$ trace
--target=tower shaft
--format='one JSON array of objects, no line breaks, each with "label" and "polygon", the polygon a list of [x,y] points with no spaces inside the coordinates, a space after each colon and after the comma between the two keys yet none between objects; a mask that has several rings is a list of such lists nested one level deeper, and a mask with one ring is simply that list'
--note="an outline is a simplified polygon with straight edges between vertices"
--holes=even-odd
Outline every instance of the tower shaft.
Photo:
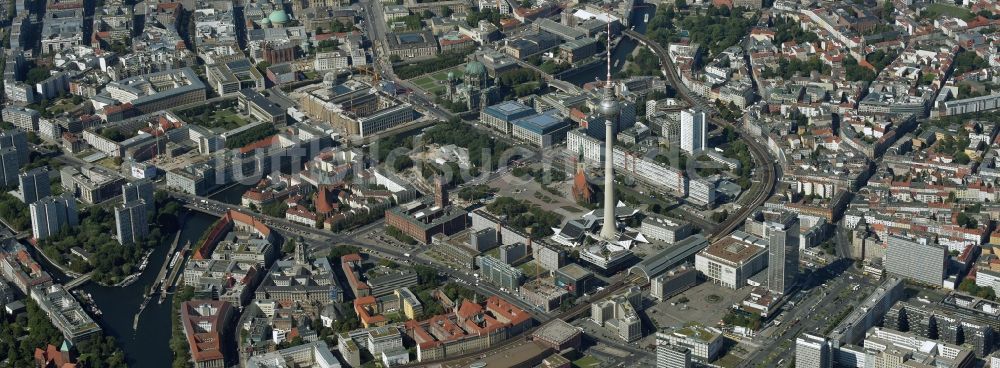
[{"label": "tower shaft", "polygon": [[600,234],[601,238],[608,241],[616,240],[617,231],[615,215],[613,156],[613,145],[615,138],[615,129],[619,122],[620,106],[615,95],[611,77],[611,30],[609,22],[607,32],[608,45],[607,50],[607,78],[604,89],[604,95],[600,104],[600,110],[605,119],[605,168],[604,172],[605,180],[603,212],[604,219]]},{"label": "tower shaft", "polygon": [[611,120],[607,119],[605,125],[605,158],[604,177],[605,185],[604,192],[603,215],[604,219],[600,234],[603,239],[610,240],[616,238],[617,231],[615,222],[614,184],[613,161],[613,153],[614,131]]}]

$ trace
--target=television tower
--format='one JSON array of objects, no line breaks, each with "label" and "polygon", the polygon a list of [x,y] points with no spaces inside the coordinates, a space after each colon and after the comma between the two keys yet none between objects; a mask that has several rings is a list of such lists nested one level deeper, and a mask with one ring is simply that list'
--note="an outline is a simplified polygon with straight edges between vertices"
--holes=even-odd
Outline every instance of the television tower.
[{"label": "television tower", "polygon": [[620,106],[615,94],[611,78],[611,27],[609,21],[607,33],[607,78],[602,99],[599,108],[600,112],[605,118],[605,140],[604,179],[605,183],[603,213],[604,220],[600,233],[601,238],[605,240],[615,240],[617,236],[615,213],[615,199],[613,183],[614,179],[613,162],[613,143],[615,139],[613,124],[617,124],[620,111]]}]

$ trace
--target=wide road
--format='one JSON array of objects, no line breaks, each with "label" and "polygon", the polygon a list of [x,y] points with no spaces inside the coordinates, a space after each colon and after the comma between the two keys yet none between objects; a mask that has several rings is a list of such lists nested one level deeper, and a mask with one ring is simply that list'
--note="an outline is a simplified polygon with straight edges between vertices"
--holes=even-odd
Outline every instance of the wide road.
[{"label": "wide road", "polygon": [[[845,270],[835,267],[828,267],[814,271],[804,283],[808,288],[800,292],[799,303],[785,313],[782,324],[763,333],[754,338],[764,346],[745,357],[739,368],[757,368],[783,366],[789,366],[795,353],[795,338],[802,332],[824,335],[844,317],[844,305],[860,305],[869,293],[877,287],[877,283],[857,272],[851,265]],[[783,360],[782,365],[776,363]]]},{"label": "wide road", "polygon": [[[344,233],[337,233],[261,214],[253,213],[254,217],[258,219],[287,238],[302,237],[309,246],[308,252],[316,257],[319,250],[328,250],[332,245],[345,244],[362,247],[367,253],[375,258],[386,259],[409,265],[417,264],[432,267],[452,280],[456,280],[483,295],[500,295],[526,311],[533,311],[539,321],[549,321],[549,316],[538,312],[536,307],[515,296],[503,292],[497,287],[486,282],[480,282],[469,273],[445,268],[411,254],[409,258],[406,250],[376,242],[363,242],[358,240],[358,236],[381,227],[385,221],[381,218],[371,223]],[[168,191],[171,195],[192,209],[218,216],[229,210],[247,213],[246,209],[240,206],[175,191]],[[326,256],[321,253],[317,256]]]},{"label": "wide road", "polygon": [[429,115],[442,120],[449,120],[457,115],[441,108],[434,104],[434,98],[411,83],[402,79],[395,75],[389,57],[385,43],[389,32],[382,13],[382,6],[370,0],[362,0],[357,3],[361,7],[364,20],[363,31],[368,39],[372,42],[372,64],[380,77],[394,82],[405,87],[413,92],[406,94],[402,99],[423,110]]},{"label": "wide road", "polygon": [[775,160],[764,146],[738,125],[718,118],[715,107],[707,103],[700,97],[694,94],[683,84],[675,66],[666,50],[656,42],[649,39],[644,35],[631,30],[627,30],[623,33],[649,47],[660,59],[663,74],[676,89],[679,96],[693,106],[708,113],[710,122],[718,126],[730,127],[740,134],[750,150],[761,178],[751,186],[750,192],[739,200],[740,208],[735,212],[730,214],[726,220],[719,224],[715,233],[708,239],[713,242],[727,236],[738,228],[749,214],[763,204],[773,193],[777,181]]}]

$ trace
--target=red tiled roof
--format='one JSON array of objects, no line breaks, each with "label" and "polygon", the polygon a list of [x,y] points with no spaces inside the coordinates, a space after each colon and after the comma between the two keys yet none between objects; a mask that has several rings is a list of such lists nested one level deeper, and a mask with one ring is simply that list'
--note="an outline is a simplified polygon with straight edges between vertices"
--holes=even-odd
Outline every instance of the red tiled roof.
[{"label": "red tiled roof", "polygon": [[[188,342],[192,358],[197,363],[224,359],[224,355],[221,350],[222,336],[222,329],[227,321],[222,318],[228,315],[231,307],[228,302],[221,301],[197,300],[185,302],[181,305],[181,319]],[[198,307],[207,304],[217,311],[214,315],[203,316],[198,312]],[[210,327],[210,331],[205,331],[200,327],[207,323]]]},{"label": "red tiled roof", "polygon": [[253,151],[257,149],[262,148],[269,147],[277,141],[277,135],[273,135],[268,137],[246,145],[240,148],[240,153],[245,153]]},{"label": "red tiled roof", "polygon": [[181,3],[175,2],[169,2],[167,3],[161,3],[157,4],[156,10],[158,11],[167,10],[175,10],[180,7],[181,7]]},{"label": "red tiled roof", "polygon": [[376,325],[386,321],[386,317],[380,314],[372,315],[367,308],[376,304],[378,300],[373,296],[365,296],[354,299],[354,308],[359,318],[366,326]]},{"label": "red tiled roof", "polygon": [[362,261],[362,259],[360,255],[356,253],[351,253],[353,254],[348,254],[341,257],[341,261],[344,262],[358,262]]},{"label": "red tiled roof", "polygon": [[328,214],[335,210],[334,201],[331,195],[338,189],[334,186],[324,184],[319,186],[317,191],[315,204],[317,213]]},{"label": "red tiled roof", "polygon": [[78,366],[74,363],[72,363],[68,356],[64,355],[56,346],[49,344],[44,351],[42,348],[36,348],[34,352],[34,356],[36,367],[49,368],[74,368]]}]

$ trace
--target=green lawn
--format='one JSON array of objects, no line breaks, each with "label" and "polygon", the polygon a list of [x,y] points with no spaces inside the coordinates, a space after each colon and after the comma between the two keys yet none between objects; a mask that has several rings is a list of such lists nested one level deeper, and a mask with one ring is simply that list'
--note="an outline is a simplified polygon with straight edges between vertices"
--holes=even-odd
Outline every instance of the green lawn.
[{"label": "green lawn", "polygon": [[464,74],[463,70],[464,66],[460,66],[449,69],[447,69],[436,72],[431,75],[434,79],[439,80],[446,80],[448,72],[453,72],[455,77],[455,78],[459,79],[463,78]]},{"label": "green lawn", "polygon": [[221,128],[227,130],[231,130],[248,124],[247,120],[240,116],[233,108],[225,107],[212,106],[202,109],[197,115],[191,114],[182,114],[188,122],[210,129]]},{"label": "green lawn", "polygon": [[572,362],[572,366],[575,368],[596,368],[600,366],[600,361],[592,356],[589,355]]},{"label": "green lawn", "polygon": [[427,74],[411,79],[410,81],[429,93],[435,94],[436,93],[444,93],[446,89],[444,85],[437,82],[440,81],[445,81],[449,72],[453,72],[456,78],[461,79],[463,76],[464,65],[460,65],[452,68],[438,71],[433,73]]},{"label": "green lawn", "polygon": [[435,81],[432,77],[428,76],[425,76],[427,75],[412,79],[411,82],[420,86],[433,84]]},{"label": "green lawn", "polygon": [[527,262],[517,267],[522,270],[526,278],[536,278],[540,274],[547,272],[547,270],[540,266],[536,267],[536,264],[534,260]]},{"label": "green lawn", "polygon": [[231,110],[227,109],[215,111],[212,115],[213,119],[224,125],[233,125],[242,126],[246,124],[246,120],[241,117]]},{"label": "green lawn", "polygon": [[424,89],[429,93],[437,95],[439,93],[443,94],[446,90],[446,87],[443,85],[436,85],[436,84],[430,87],[422,87],[424,86],[420,87]]},{"label": "green lawn", "polygon": [[933,3],[926,6],[924,16],[931,18],[935,18],[940,15],[944,15],[959,18],[965,20],[973,19],[976,16],[970,10],[958,6],[941,3]]}]

